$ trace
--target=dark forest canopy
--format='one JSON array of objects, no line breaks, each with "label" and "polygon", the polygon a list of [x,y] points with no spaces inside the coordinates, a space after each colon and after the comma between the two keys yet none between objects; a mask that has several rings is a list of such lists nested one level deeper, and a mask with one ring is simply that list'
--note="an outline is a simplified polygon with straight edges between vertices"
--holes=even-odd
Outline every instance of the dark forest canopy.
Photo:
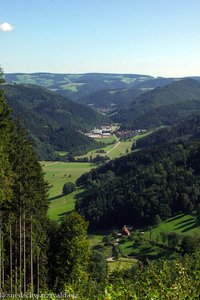
[{"label": "dark forest canopy", "polygon": [[90,189],[90,193],[83,198],[77,201],[76,208],[79,213],[83,214],[90,223],[91,228],[108,228],[114,226],[120,226],[124,224],[131,224],[137,226],[145,226],[154,223],[158,215],[161,220],[165,220],[176,213],[180,211],[188,213],[197,207],[200,200],[200,192],[199,187],[200,177],[199,168],[195,161],[199,159],[200,151],[200,142],[188,144],[180,143],[162,145],[146,150],[137,152],[112,161],[80,177],[77,182],[78,185],[87,185]]},{"label": "dark forest canopy", "polygon": [[187,118],[183,120],[175,125],[167,127],[162,128],[157,130],[145,137],[139,140],[138,140],[136,145],[133,145],[133,149],[138,148],[140,148],[155,145],[159,145],[164,143],[171,142],[179,140],[190,140],[194,139],[199,140],[200,136],[200,116],[197,116],[193,117]]}]

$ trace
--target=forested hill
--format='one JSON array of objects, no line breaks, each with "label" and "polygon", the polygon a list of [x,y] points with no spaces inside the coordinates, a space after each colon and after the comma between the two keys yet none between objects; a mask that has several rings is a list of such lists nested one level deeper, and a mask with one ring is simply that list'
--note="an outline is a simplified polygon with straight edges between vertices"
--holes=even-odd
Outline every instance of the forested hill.
[{"label": "forested hill", "polygon": [[[128,109],[120,111],[115,115],[113,116],[113,120],[125,123],[124,127],[125,126],[134,127],[136,123],[140,123],[143,119],[145,126],[150,127],[157,123],[164,124],[170,119],[170,115],[167,116],[166,120],[164,120],[167,112],[169,111],[173,119],[173,114],[178,113],[182,110],[185,115],[188,108],[184,106],[188,105],[188,101],[194,101],[195,100],[200,101],[200,84],[198,81],[191,79],[185,79],[183,80],[176,81],[164,87],[159,87],[145,93],[140,96],[130,105]],[[195,104],[191,102],[189,109],[195,111]],[[144,121],[148,119],[150,121]]]},{"label": "forested hill", "polygon": [[86,95],[78,99],[77,102],[83,104],[91,105],[95,108],[99,109],[103,108],[110,109],[116,109],[125,108],[139,96],[145,92],[141,89],[137,89],[131,88],[132,89],[127,89],[107,90],[100,90],[95,92],[88,95]]},{"label": "forested hill", "polygon": [[6,100],[13,110],[14,118],[20,114],[21,114],[25,124],[29,130],[36,143],[40,160],[41,159],[54,159],[54,150],[75,151],[82,152],[97,147],[97,143],[93,140],[81,134],[77,130],[87,131],[95,126],[98,126],[109,123],[109,120],[102,115],[87,107],[75,103],[64,97],[39,86],[33,85],[2,84],[0,88],[4,90]]},{"label": "forested hill", "polygon": [[[200,116],[195,116],[197,117],[193,117],[187,118],[175,125],[168,127],[166,127],[159,129],[139,140],[138,140],[136,145],[137,146],[133,145],[134,150],[136,146],[136,148],[150,147],[148,146],[158,145],[169,142],[171,142],[179,140],[191,140],[200,139]],[[200,106],[200,101],[199,104]]]},{"label": "forested hill", "polygon": [[130,224],[136,226],[143,226],[155,224],[157,219],[164,220],[168,218],[179,211],[190,212],[198,206],[200,195],[199,189],[200,173],[199,163],[200,151],[200,142],[190,144],[185,144],[181,143],[173,144],[167,144],[141,151],[136,152],[127,156],[114,160],[101,167],[81,176],[76,183],[79,185],[87,185],[90,189],[90,193],[83,198],[78,200],[76,207],[77,211],[84,215],[89,220],[91,228],[109,228],[113,226],[121,226],[125,224]]}]

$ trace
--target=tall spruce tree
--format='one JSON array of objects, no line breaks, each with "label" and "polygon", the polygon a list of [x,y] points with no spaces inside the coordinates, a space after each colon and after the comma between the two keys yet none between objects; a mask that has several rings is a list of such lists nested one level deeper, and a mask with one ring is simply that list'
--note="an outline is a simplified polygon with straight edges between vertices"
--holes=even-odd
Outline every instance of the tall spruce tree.
[{"label": "tall spruce tree", "polygon": [[15,225],[15,242],[17,246],[15,254],[18,258],[16,262],[17,266],[17,271],[16,275],[18,278],[19,293],[23,289],[24,293],[29,285],[32,292],[37,290],[41,287],[45,287],[46,243],[47,235],[46,231],[48,202],[47,195],[47,186],[44,181],[41,167],[37,159],[31,142],[28,136],[27,130],[23,128],[21,119],[19,117],[14,131],[13,142],[13,150],[10,158],[14,175],[12,211],[16,215]]},{"label": "tall spruce tree", "polygon": [[[12,126],[11,122],[10,111],[7,106],[5,100],[3,96],[3,93],[0,89],[0,291],[4,290],[5,279],[4,272],[5,268],[4,241],[5,241],[4,234],[5,220],[7,219],[6,212],[6,208],[8,207],[11,200],[12,192],[12,181],[13,183],[11,167],[9,160],[9,156],[11,141],[11,130]],[[1,80],[1,73],[0,78]]]}]

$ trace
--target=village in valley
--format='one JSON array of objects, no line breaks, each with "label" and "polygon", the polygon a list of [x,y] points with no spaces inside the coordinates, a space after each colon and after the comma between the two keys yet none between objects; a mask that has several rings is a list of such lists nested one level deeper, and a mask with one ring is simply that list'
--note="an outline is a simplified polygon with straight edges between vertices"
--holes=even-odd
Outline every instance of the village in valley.
[{"label": "village in valley", "polygon": [[114,135],[115,136],[120,139],[126,139],[131,138],[137,135],[142,134],[146,132],[146,129],[127,130],[119,130],[117,126],[109,125],[105,125],[100,128],[98,128],[94,127],[89,133],[85,133],[85,135],[91,138],[99,138],[101,139],[108,138]]}]

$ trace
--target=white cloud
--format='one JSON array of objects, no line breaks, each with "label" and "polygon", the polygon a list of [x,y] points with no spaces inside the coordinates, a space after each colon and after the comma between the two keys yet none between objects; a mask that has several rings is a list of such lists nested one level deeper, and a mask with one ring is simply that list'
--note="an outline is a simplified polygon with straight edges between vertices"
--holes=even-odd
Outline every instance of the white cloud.
[{"label": "white cloud", "polygon": [[12,31],[14,28],[12,25],[6,22],[5,22],[1,24],[0,25],[0,31],[7,32]]}]

